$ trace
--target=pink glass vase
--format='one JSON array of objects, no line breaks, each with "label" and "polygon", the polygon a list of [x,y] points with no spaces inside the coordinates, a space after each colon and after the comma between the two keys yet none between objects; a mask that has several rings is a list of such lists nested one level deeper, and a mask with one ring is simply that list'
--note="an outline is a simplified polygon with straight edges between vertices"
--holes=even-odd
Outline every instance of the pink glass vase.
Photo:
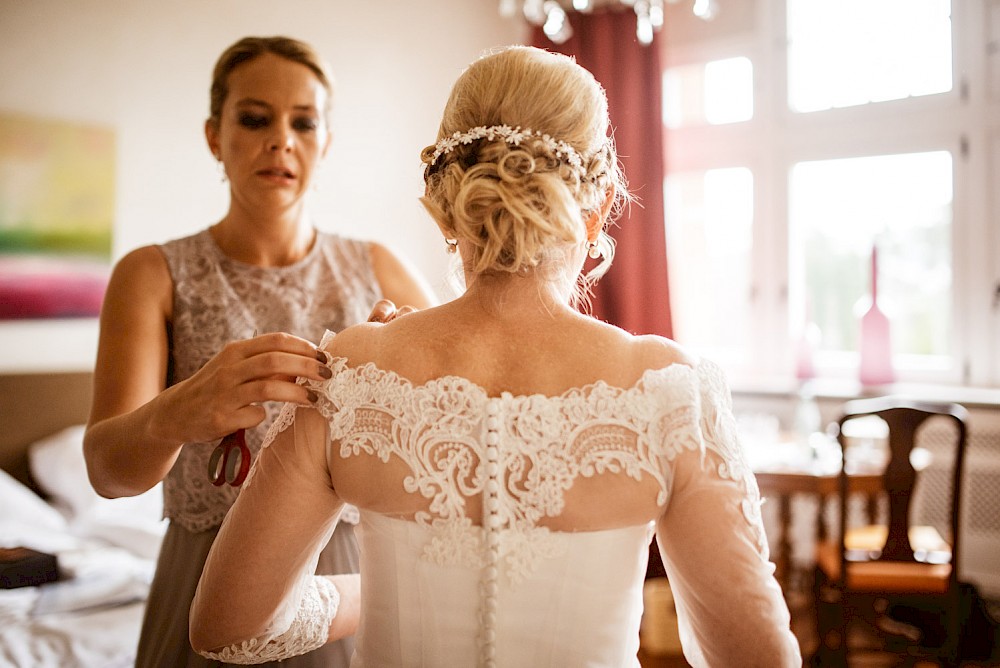
[{"label": "pink glass vase", "polygon": [[859,379],[864,386],[883,385],[894,382],[895,378],[892,362],[892,355],[890,335],[890,323],[887,317],[878,306],[877,280],[878,272],[877,247],[873,246],[871,257],[871,305],[861,318],[860,325],[860,362]]}]

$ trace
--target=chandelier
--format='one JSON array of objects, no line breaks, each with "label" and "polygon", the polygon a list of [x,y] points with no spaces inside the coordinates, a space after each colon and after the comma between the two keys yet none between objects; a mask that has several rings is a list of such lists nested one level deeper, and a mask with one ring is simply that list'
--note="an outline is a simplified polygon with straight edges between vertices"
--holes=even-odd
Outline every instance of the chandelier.
[{"label": "chandelier", "polygon": [[[572,29],[568,16],[571,11],[586,13],[599,6],[627,6],[632,8],[636,16],[636,38],[642,45],[652,44],[654,33],[662,27],[664,19],[664,2],[674,4],[680,0],[500,0],[499,9],[500,14],[506,17],[512,17],[520,10],[527,21],[535,26],[541,26],[546,36],[555,43],[562,44],[572,36]],[[713,19],[717,12],[716,0],[695,0],[691,11],[697,16],[706,20]]]}]

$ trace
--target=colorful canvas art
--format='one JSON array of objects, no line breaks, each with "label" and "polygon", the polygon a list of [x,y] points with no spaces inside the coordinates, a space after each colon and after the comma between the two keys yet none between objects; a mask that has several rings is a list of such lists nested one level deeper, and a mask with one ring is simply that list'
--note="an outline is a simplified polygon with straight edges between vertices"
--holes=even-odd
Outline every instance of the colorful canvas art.
[{"label": "colorful canvas art", "polygon": [[97,317],[110,271],[115,172],[115,138],[112,129],[61,121],[0,113],[0,319]]}]

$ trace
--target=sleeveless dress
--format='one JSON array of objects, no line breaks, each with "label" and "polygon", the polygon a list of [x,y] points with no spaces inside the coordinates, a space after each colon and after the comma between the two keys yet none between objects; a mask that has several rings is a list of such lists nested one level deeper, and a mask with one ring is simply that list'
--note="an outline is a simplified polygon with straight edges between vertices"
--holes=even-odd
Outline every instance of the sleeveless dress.
[{"label": "sleeveless dress", "polygon": [[[599,382],[552,396],[491,395],[468,379],[449,375],[419,385],[370,363],[351,368],[343,358],[333,358],[331,380],[305,383],[321,396],[316,408],[326,422],[329,440],[323,445],[297,427],[295,406],[287,406],[272,426],[240,500],[222,527],[226,547],[264,533],[269,535],[249,571],[262,588],[241,603],[244,621],[217,621],[219,600],[207,604],[197,592],[194,606],[213,626],[213,640],[227,638],[213,657],[241,663],[292,655],[323,643],[338,600],[326,581],[311,574],[306,556],[343,503],[333,488],[331,469],[351,461],[371,472],[402,499],[396,511],[372,510],[360,499],[361,617],[352,667],[552,666],[637,667],[643,584],[654,523],[624,524],[596,530],[555,530],[546,526],[578,504],[626,504],[633,484],[664,510],[655,527],[676,602],[685,655],[693,666],[801,666],[799,647],[768,555],[756,482],[739,446],[729,393],[720,369],[710,361],[647,370],[631,388],[618,388]],[[241,556],[227,548],[213,552],[207,566],[215,577],[231,574]],[[577,485],[606,485],[607,494],[574,495]],[[290,428],[292,435],[271,446],[276,435]]]},{"label": "sleeveless dress", "polygon": [[[226,257],[207,230],[158,246],[166,258],[173,283],[174,298],[167,385],[189,378],[230,341],[281,330],[315,342],[326,330],[336,331],[366,320],[374,303],[382,297],[371,263],[368,244],[318,231],[312,250],[300,261],[290,266],[267,268],[245,264]],[[208,480],[207,461],[217,443],[186,443],[164,482],[164,516],[171,519],[160,554],[145,613],[136,665],[161,667],[219,665],[192,652],[188,635],[188,610],[208,552],[225,515],[241,490],[227,485],[215,487]],[[319,560],[318,573],[358,572],[357,545],[350,522],[357,522],[356,511],[347,513]],[[282,664],[290,668],[310,666],[347,666],[353,649],[352,637]],[[246,431],[247,444],[255,458],[264,435],[280,409],[280,404],[266,404],[267,418],[257,427]]]}]

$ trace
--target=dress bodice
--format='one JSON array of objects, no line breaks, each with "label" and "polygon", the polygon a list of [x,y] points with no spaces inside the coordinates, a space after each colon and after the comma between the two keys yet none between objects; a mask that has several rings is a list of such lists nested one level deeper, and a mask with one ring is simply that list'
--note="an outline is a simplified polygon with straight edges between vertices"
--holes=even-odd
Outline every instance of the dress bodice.
[{"label": "dress bodice", "polygon": [[[170,354],[167,384],[172,385],[193,375],[229,342],[281,330],[315,342],[326,330],[337,331],[366,320],[372,306],[382,295],[372,268],[368,244],[318,231],[313,247],[303,260],[285,267],[259,267],[227,258],[206,229],[194,235],[171,241],[159,247],[167,261],[173,284],[173,312],[170,327]],[[207,460],[216,443],[187,443],[164,481],[164,515],[194,532],[218,527],[240,490],[229,486],[214,487],[207,478]],[[280,404],[264,404],[268,416],[258,427],[246,431],[247,444],[255,458],[265,433],[280,409]]]},{"label": "dress bodice", "polygon": [[[369,362],[352,367],[344,357],[331,359],[332,379],[303,382],[319,396],[315,411],[302,412],[287,404],[268,432],[264,448],[221,532],[232,549],[209,557],[208,570],[222,573],[245,557],[235,546],[262,540],[256,573],[274,573],[253,597],[253,625],[222,622],[214,638],[226,640],[218,657],[233,662],[303,650],[306,634],[319,644],[336,610],[310,614],[312,626],[299,628],[302,609],[316,610],[313,590],[323,582],[311,574],[309,555],[345,501],[358,506],[363,596],[355,659],[357,666],[635,666],[643,580],[653,522],[675,597],[686,657],[694,665],[792,666],[801,661],[767,549],[756,482],[739,446],[729,393],[720,369],[710,361],[647,370],[630,388],[600,382],[570,389],[557,396],[490,394],[469,379],[449,375],[418,384]],[[261,527],[278,527],[274,514],[280,514],[280,531],[261,536]],[[291,596],[286,578],[296,583]]]},{"label": "dress bodice", "polygon": [[[562,556],[539,563],[528,586],[498,586],[494,626],[496,661],[505,666],[580,666],[637,667],[638,629],[642,611],[642,590],[652,528],[650,524],[593,532],[553,532],[552,541]],[[443,565],[427,559],[422,551],[433,538],[433,530],[412,521],[395,519],[365,511],[356,530],[361,551],[366,557],[362,574],[363,608],[352,668],[391,666],[479,666],[482,649],[478,642],[480,613],[480,570]]]}]

